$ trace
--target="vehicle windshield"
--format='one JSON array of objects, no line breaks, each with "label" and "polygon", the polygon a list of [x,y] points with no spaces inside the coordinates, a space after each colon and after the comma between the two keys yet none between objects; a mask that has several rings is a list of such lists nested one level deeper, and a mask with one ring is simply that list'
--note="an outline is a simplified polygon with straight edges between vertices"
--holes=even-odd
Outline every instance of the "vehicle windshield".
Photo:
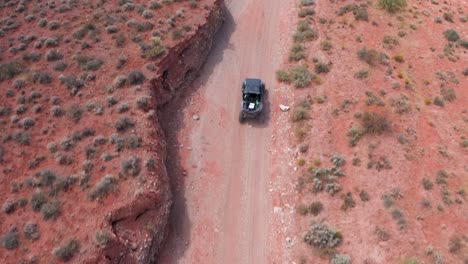
[{"label": "vehicle windshield", "polygon": [[257,102],[257,104],[260,99],[260,95],[258,94],[254,94],[246,93],[248,94],[244,94],[243,98],[245,101],[252,102],[256,102]]}]

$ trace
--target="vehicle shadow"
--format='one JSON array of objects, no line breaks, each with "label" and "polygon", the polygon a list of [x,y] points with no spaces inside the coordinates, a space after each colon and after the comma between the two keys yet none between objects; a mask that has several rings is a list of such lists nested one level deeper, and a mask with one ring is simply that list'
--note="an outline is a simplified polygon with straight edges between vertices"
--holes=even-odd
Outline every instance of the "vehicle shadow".
[{"label": "vehicle shadow", "polygon": [[227,9],[225,9],[225,21],[214,37],[212,49],[205,63],[194,81],[186,86],[183,91],[179,96],[160,109],[158,113],[161,125],[164,131],[167,143],[167,149],[166,168],[170,179],[171,189],[173,196],[173,205],[169,219],[168,236],[159,255],[157,263],[179,263],[190,245],[192,224],[188,213],[185,192],[185,179],[192,175],[186,175],[186,171],[181,161],[181,143],[178,139],[178,135],[181,129],[185,127],[183,110],[187,108],[190,104],[190,96],[195,92],[206,84],[215,67],[223,60],[223,54],[227,49],[231,49],[230,42],[230,38],[236,27],[233,17]]},{"label": "vehicle shadow", "polygon": [[[264,128],[268,126],[269,125],[270,117],[270,102],[269,97],[268,84],[266,84],[266,89],[264,94],[263,103],[263,108],[261,113],[257,117],[253,118],[247,118],[243,120],[245,121],[239,125],[251,125],[252,127],[259,128]],[[239,94],[240,98],[242,95],[240,92]],[[241,111],[240,109],[239,112]]]}]

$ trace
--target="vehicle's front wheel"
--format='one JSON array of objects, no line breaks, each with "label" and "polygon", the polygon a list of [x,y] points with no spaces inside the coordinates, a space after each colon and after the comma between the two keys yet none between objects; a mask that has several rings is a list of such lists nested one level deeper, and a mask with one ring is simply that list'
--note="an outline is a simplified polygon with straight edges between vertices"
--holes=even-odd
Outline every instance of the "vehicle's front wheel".
[{"label": "vehicle's front wheel", "polygon": [[245,120],[244,115],[242,111],[240,111],[239,116],[239,123],[244,123]]}]

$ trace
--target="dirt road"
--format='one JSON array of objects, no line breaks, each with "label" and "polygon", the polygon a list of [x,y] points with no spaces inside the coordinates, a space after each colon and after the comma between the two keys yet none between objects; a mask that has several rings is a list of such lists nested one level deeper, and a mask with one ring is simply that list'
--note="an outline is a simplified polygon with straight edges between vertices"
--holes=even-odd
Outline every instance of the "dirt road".
[{"label": "dirt road", "polygon": [[[170,146],[169,157],[178,157],[169,161],[169,174],[174,175],[187,175],[179,177],[174,187],[176,195],[169,240],[159,262],[164,263],[272,263],[269,251],[274,249],[272,243],[276,243],[271,225],[273,213],[272,198],[269,189],[269,180],[273,161],[269,150],[271,146],[272,128],[270,105],[275,107],[275,73],[283,60],[285,51],[283,47],[290,37],[289,32],[284,35],[284,22],[287,18],[287,10],[294,6],[294,0],[237,0],[227,2],[227,19],[216,39],[214,49],[193,88],[182,99],[182,111],[180,101],[175,103],[166,110],[164,123],[169,123],[166,130]],[[240,89],[241,83],[245,77],[255,77],[263,79],[269,91],[269,98],[264,115],[257,121],[250,121],[241,125],[238,121],[240,105]],[[195,114],[199,116],[199,120],[192,119]]]}]

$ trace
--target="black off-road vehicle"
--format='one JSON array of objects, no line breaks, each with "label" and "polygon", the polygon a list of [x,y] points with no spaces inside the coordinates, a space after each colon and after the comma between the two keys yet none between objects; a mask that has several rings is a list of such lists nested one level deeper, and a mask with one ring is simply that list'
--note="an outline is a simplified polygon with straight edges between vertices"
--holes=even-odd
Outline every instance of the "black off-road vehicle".
[{"label": "black off-road vehicle", "polygon": [[242,97],[241,110],[239,116],[239,122],[243,123],[246,118],[253,118],[259,115],[263,108],[263,101],[266,90],[265,85],[260,79],[248,78],[242,83]]}]

